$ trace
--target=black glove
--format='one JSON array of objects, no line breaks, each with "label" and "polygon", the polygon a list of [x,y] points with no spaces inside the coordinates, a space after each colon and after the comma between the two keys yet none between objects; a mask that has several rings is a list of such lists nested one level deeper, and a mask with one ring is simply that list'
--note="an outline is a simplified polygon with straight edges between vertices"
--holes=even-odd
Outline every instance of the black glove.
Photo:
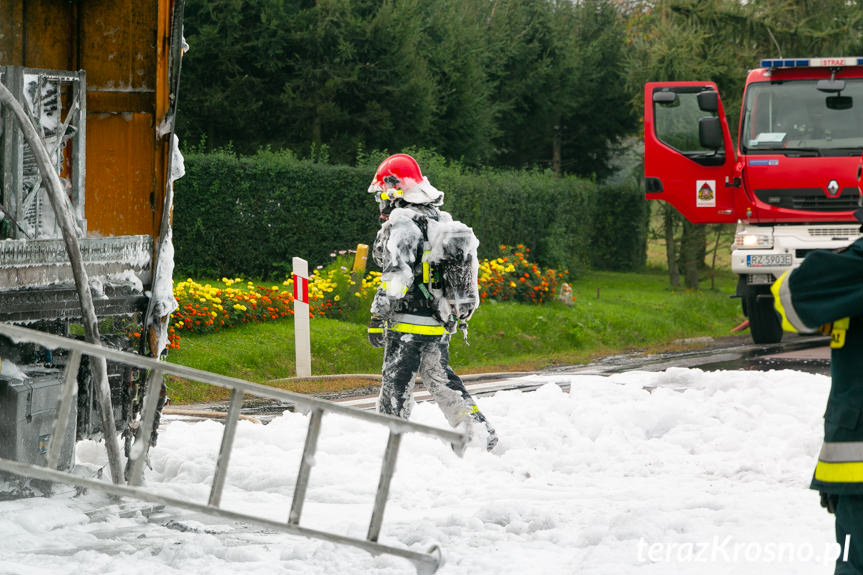
[{"label": "black glove", "polygon": [[836,509],[836,505],[838,500],[838,495],[822,492],[820,492],[821,506],[826,509],[829,513],[834,514]]},{"label": "black glove", "polygon": [[368,340],[371,345],[376,348],[384,347],[385,335],[384,329],[385,323],[384,319],[378,316],[372,315],[368,325]]}]

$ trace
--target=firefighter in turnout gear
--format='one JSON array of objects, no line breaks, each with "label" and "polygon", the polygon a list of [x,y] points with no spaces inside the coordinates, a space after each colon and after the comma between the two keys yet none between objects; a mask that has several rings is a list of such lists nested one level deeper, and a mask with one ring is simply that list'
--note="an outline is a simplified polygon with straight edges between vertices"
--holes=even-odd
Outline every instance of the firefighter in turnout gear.
[{"label": "firefighter in turnout gear", "polygon": [[[372,256],[382,270],[381,285],[372,304],[367,338],[374,347],[384,347],[381,388],[377,406],[378,412],[408,419],[414,403],[413,392],[417,372],[451,426],[478,424],[486,434],[486,447],[490,452],[498,442],[497,434],[449,364],[449,343],[451,335],[461,326],[466,331],[466,323],[479,302],[476,280],[476,240],[471,230],[440,209],[444,195],[423,176],[415,159],[405,154],[395,154],[381,163],[369,188],[379,205],[382,223],[373,245]],[[474,264],[474,275],[450,261],[448,267],[443,260],[454,252],[462,253],[458,260]]]},{"label": "firefighter in turnout gear", "polygon": [[831,387],[824,417],[824,439],[810,487],[820,492],[822,506],[835,515],[836,538],[842,549],[836,564],[835,574],[863,574],[863,238],[846,248],[836,251],[817,250],[809,254],[798,268],[781,276],[772,286],[775,306],[780,315],[785,331],[820,332],[831,335]]}]

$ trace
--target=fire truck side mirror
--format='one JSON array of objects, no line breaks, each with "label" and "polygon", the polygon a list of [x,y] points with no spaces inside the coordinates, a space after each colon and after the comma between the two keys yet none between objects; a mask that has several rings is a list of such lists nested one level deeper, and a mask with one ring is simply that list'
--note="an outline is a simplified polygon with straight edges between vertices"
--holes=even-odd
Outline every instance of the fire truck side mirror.
[{"label": "fire truck side mirror", "polygon": [[837,80],[830,78],[832,79],[822,79],[817,81],[816,85],[816,89],[822,92],[831,93],[838,93],[845,89],[845,80]]},{"label": "fire truck side mirror", "polygon": [[653,96],[653,103],[659,104],[672,105],[678,103],[678,98],[676,92],[662,90],[664,91],[654,91]]},{"label": "fire truck side mirror", "polygon": [[829,96],[825,98],[826,107],[831,110],[848,110],[853,108],[853,97],[836,95],[837,96]]},{"label": "fire truck side mirror", "polygon": [[699,119],[699,140],[702,147],[708,149],[716,151],[723,147],[724,138],[720,119],[717,117],[704,117]]},{"label": "fire truck side mirror", "polygon": [[711,90],[706,90],[697,94],[698,105],[701,111],[717,114],[719,110],[719,103],[718,92]]}]

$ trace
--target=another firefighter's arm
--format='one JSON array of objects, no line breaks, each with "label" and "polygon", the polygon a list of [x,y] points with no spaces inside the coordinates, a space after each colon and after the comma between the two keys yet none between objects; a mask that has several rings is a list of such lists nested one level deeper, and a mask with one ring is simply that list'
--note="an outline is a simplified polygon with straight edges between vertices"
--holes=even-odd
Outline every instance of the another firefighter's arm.
[{"label": "another firefighter's arm", "polygon": [[863,315],[863,244],[856,243],[847,249],[838,252],[818,251],[809,255],[799,267],[783,274],[771,287],[774,298],[774,305],[782,320],[783,329],[787,331],[833,333],[835,345],[841,346],[849,322],[848,318]]},{"label": "another firefighter's arm", "polygon": [[774,307],[776,311],[780,316],[783,330],[793,332],[812,332],[820,327],[817,325],[809,325],[802,320],[799,316],[793,302],[789,278],[791,272],[796,270],[790,270],[785,272],[772,284],[771,289],[774,299]]}]

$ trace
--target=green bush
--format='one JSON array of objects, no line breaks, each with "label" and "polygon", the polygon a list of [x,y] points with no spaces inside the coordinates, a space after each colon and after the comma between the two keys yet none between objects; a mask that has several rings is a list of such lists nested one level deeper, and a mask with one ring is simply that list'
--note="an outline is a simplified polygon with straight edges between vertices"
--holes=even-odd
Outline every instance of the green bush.
[{"label": "green bush", "polygon": [[176,273],[180,276],[215,277],[239,275],[264,279],[279,278],[290,272],[292,257],[303,257],[313,266],[325,262],[332,251],[372,242],[379,225],[376,203],[365,193],[371,178],[368,174],[355,168],[329,165],[297,160],[289,154],[264,151],[249,157],[237,157],[230,153],[188,154],[185,159],[186,175],[175,185],[174,233]]},{"label": "green bush", "polygon": [[[359,167],[329,165],[295,158],[291,153],[262,151],[253,156],[239,157],[227,150],[207,154],[194,151],[185,155],[186,176],[176,182],[174,219],[175,269],[178,276],[206,277],[241,276],[260,279],[279,278],[290,272],[292,257],[304,257],[312,267],[328,262],[330,252],[372,243],[379,226],[377,205],[366,190],[382,154],[366,156]],[[614,220],[618,213],[608,200],[634,202],[629,190],[598,189],[594,182],[537,171],[468,171],[429,152],[412,151],[432,183],[446,193],[444,209],[473,228],[480,241],[480,258],[495,258],[500,245],[525,244],[537,264],[577,273],[592,265],[615,270],[643,264],[634,254],[638,243],[645,244],[647,223],[646,207],[634,216],[644,220],[635,224],[631,213],[621,213],[622,221]],[[604,265],[599,256],[612,253],[614,265]],[[596,242],[601,241],[602,252],[597,254]]]},{"label": "green bush", "polygon": [[541,266],[572,270],[574,274],[588,266],[587,255],[589,244],[592,206],[596,196],[596,188],[593,183],[572,177],[558,178],[547,172],[487,172],[482,174],[462,176],[459,181],[441,188],[452,191],[447,199],[449,208],[456,217],[471,225],[480,241],[480,257],[489,258],[496,257],[500,245],[523,244],[531,249],[532,258]]}]

